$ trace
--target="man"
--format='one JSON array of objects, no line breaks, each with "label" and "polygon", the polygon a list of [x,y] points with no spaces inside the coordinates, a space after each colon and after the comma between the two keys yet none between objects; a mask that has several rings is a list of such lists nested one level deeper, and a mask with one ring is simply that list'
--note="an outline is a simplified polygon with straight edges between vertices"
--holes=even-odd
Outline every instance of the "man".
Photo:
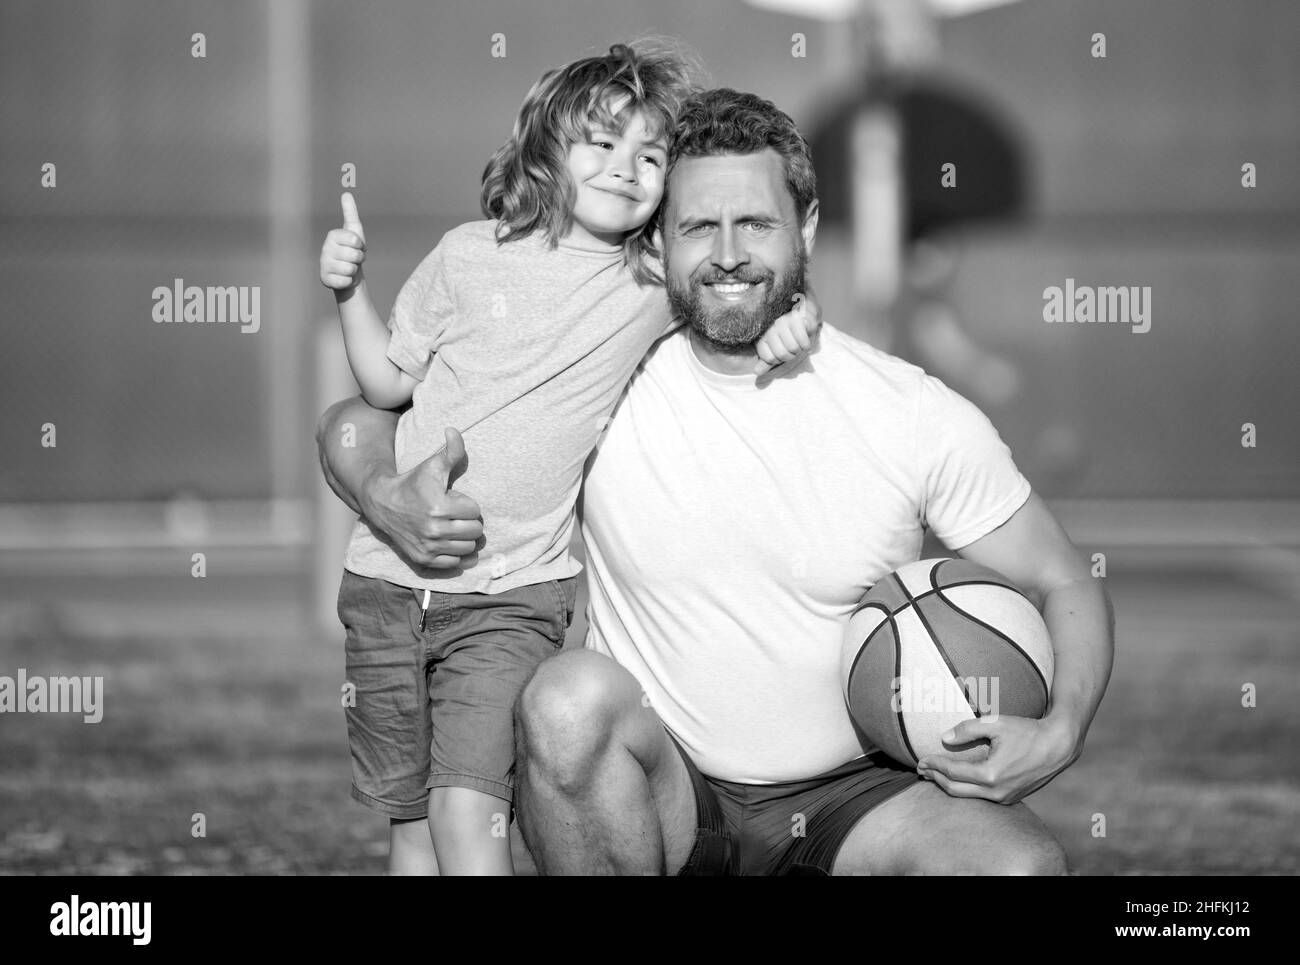
[{"label": "man", "polygon": [[[817,226],[815,180],[806,144],[787,116],[756,96],[722,90],[700,95],[686,112],[676,134],[662,221],[669,298],[688,324],[657,343],[634,377],[588,466],[582,507],[591,603],[588,647],[542,663],[517,705],[517,805],[522,831],[542,873],[1063,873],[1063,850],[1020,800],[1077,759],[1108,678],[1113,649],[1109,600],[1080,555],[1017,470],[987,419],[935,379],[828,326],[807,359],[774,378],[754,380],[755,343],[802,285]],[[913,772],[863,748],[845,710],[839,682],[840,639],[845,620],[868,586],[918,555],[925,525],[962,556],[1005,573],[1041,607],[1053,639],[1057,663],[1050,710],[1042,720],[1004,717],[961,724],[949,746],[988,739],[990,754],[982,764],[935,757]],[[404,548],[450,566],[475,549],[473,523],[445,489],[450,456],[425,471],[438,491],[421,499],[413,481],[394,476],[383,420],[352,402],[327,414],[321,428],[323,463],[336,491]],[[363,443],[349,452],[336,443],[340,422],[356,422]]]}]

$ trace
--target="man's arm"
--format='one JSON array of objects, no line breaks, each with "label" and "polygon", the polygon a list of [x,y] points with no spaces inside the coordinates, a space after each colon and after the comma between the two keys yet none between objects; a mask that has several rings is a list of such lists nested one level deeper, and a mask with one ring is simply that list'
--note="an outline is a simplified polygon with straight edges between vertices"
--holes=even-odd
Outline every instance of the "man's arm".
[{"label": "man's arm", "polygon": [[332,405],[321,418],[317,430],[317,441],[322,470],[329,485],[339,498],[393,542],[394,547],[412,564],[440,569],[452,569],[473,565],[483,532],[480,508],[471,498],[450,488],[465,459],[465,449],[458,431],[448,427],[445,447],[406,473],[395,472],[394,443],[398,414],[373,408],[358,396]]},{"label": "man's arm", "polygon": [[1055,667],[1048,712],[1041,720],[1003,716],[993,720],[972,720],[957,726],[953,745],[984,738],[993,742],[988,760],[976,765],[941,756],[920,761],[921,772],[955,796],[982,797],[1010,805],[1041,787],[1077,759],[1108,682],[1113,660],[1114,609],[1102,583],[1092,577],[1087,562],[1038,496],[1034,494],[1003,526],[959,550],[959,555],[1004,574],[1022,589],[1041,611],[1053,643]]}]

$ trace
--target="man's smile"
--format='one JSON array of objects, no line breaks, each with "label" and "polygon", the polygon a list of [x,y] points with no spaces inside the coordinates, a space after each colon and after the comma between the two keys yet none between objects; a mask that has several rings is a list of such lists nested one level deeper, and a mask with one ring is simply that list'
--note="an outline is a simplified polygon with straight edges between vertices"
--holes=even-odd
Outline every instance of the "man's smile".
[{"label": "man's smile", "polygon": [[707,290],[715,299],[725,302],[733,303],[745,300],[754,293],[761,290],[766,284],[766,280],[731,279],[702,282],[701,287]]}]

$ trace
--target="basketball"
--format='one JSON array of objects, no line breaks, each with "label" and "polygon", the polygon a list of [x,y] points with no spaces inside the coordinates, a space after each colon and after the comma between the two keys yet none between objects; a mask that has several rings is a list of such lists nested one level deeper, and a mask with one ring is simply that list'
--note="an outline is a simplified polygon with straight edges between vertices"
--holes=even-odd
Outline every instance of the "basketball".
[{"label": "basketball", "polygon": [[1009,579],[986,567],[960,559],[929,559],[905,565],[877,582],[856,605],[846,628],[842,657],[843,683],[848,710],[862,737],[908,767],[930,754],[947,753],[972,762],[987,758],[989,742],[981,740],[961,747],[945,747],[939,737],[961,721],[1003,715],[1039,718],[1046,712],[1053,673],[1053,653],[1047,627],[1033,604]]}]

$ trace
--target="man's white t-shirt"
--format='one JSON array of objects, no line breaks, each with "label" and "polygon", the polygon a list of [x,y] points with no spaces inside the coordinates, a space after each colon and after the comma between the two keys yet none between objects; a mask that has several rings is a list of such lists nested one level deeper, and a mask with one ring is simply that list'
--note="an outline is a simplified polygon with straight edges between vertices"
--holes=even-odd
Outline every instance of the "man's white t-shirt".
[{"label": "man's white t-shirt", "polygon": [[926,524],[949,548],[961,548],[1000,526],[1025,502],[1031,490],[991,423],[976,407],[918,368],[825,325],[817,347],[797,370],[760,386],[752,375],[724,375],[702,365],[684,327],[658,341],[638,368],[589,463],[582,510],[590,593],[588,647],[612,657],[636,677],[653,708],[704,774],[723,780],[759,784],[808,778],[839,766],[865,753],[845,709],[840,679],[841,634],[853,607],[873,582],[918,557]]}]

